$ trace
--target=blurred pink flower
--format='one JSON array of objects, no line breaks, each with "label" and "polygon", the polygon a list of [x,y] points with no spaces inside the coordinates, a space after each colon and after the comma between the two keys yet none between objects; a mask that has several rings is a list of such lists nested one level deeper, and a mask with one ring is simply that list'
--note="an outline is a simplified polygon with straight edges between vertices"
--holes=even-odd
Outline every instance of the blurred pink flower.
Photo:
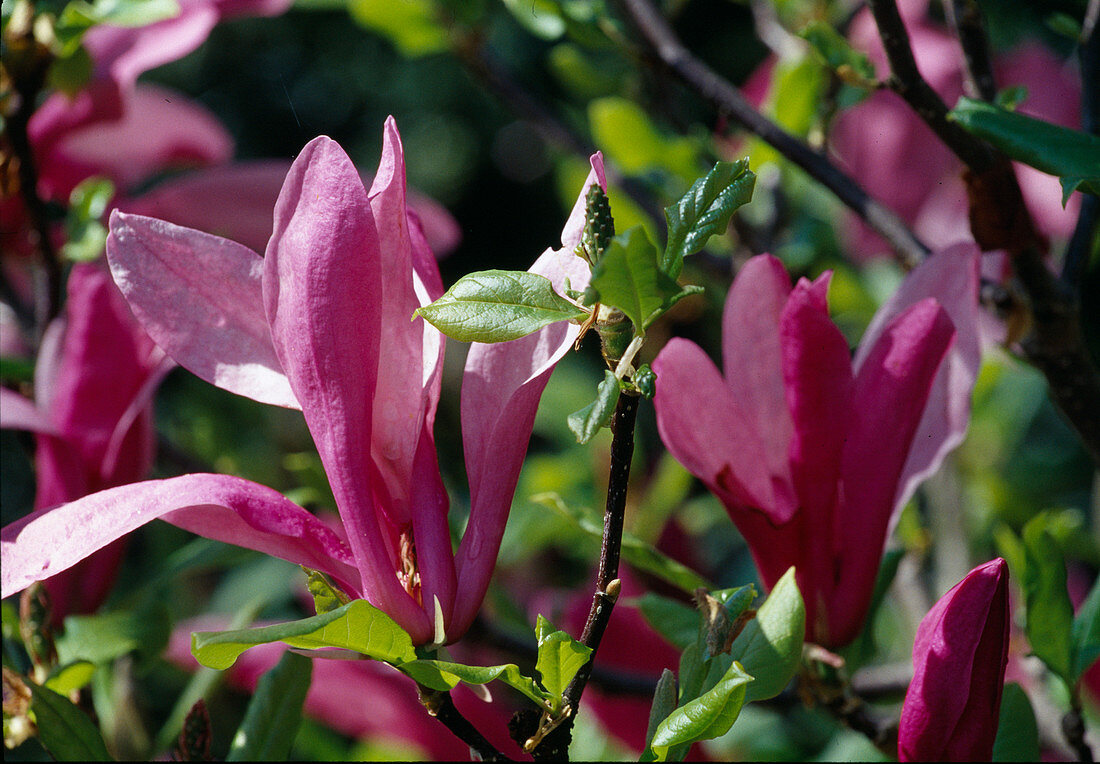
[{"label": "blurred pink flower", "polygon": [[[404,159],[393,118],[386,122],[382,163],[368,194],[346,153],[332,140],[318,137],[301,152],[287,177],[275,209],[275,228],[264,258],[232,241],[147,218],[115,212],[107,251],[116,280],[149,335],[180,364],[218,386],[259,401],[302,409],[328,475],[344,527],[337,532],[275,491],[239,478],[215,475],[190,475],[105,491],[48,512],[38,512],[3,529],[3,596],[64,568],[149,520],[160,517],[201,535],[269,553],[331,574],[352,596],[364,596],[403,626],[417,644],[460,638],[473,620],[488,586],[541,393],[556,362],[569,348],[580,328],[561,322],[514,342],[471,347],[462,390],[463,439],[471,498],[471,518],[456,554],[452,549],[447,519],[448,501],[438,469],[433,430],[444,348],[441,334],[421,320],[409,321],[414,309],[443,294],[438,270],[420,230],[406,213]],[[563,232],[562,249],[546,251],[531,270],[549,276],[559,290],[567,277],[578,288],[587,283],[588,266],[573,254],[583,223],[585,190],[594,182],[604,183],[599,155]]]},{"label": "blurred pink flower", "polygon": [[913,648],[914,676],[906,693],[899,726],[899,760],[906,761],[987,761],[991,759],[999,722],[999,715],[1009,643],[1008,569],[1004,559],[997,558],[976,568],[939,600],[921,621]]},{"label": "blurred pink flower", "polygon": [[[106,270],[92,265],[77,265],[69,278],[65,314],[51,324],[44,338],[35,373],[36,402],[30,402],[12,390],[0,387],[0,427],[29,430],[36,433],[37,509],[44,510],[96,491],[144,479],[152,465],[154,445],[151,397],[172,364],[137,324]],[[115,544],[67,571],[46,580],[57,620],[66,614],[92,611],[103,601],[114,581],[123,545]]]},{"label": "blurred pink flower", "polygon": [[[966,193],[960,174],[962,165],[900,97],[884,89],[838,117],[831,132],[831,146],[842,164],[872,195],[900,214],[926,243],[935,249],[970,239]],[[1028,88],[1028,98],[1019,107],[1020,112],[1072,128],[1080,127],[1080,85],[1073,73],[1046,49],[1030,41],[994,60],[999,87],[1022,85]],[[923,76],[951,108],[962,94],[961,53],[953,36],[927,16],[927,0],[899,3],[910,37],[913,50]],[[1081,199],[1076,193],[1064,210],[1061,205],[1061,190],[1058,179],[1019,164],[1015,165],[1025,199],[1041,232],[1064,239],[1072,233]],[[868,54],[881,78],[890,72],[875,22],[866,8],[854,18],[848,37],[855,47]],[[864,258],[887,250],[884,241],[854,217],[852,252]]]},{"label": "blurred pink flower", "polygon": [[689,340],[672,339],[652,364],[658,376],[655,404],[659,432],[670,452],[720,498],[750,548],[765,586],[769,588],[794,564],[807,612],[807,638],[827,647],[841,647],[856,637],[862,627],[883,549],[896,514],[924,479],[963,438],[969,417],[969,399],[980,358],[977,327],[979,254],[973,245],[960,245],[936,254],[911,273],[874,318],[852,360],[845,338],[829,318],[825,301],[829,272],[812,283],[803,279],[792,289],[782,262],[766,254],[750,259],[738,274],[727,299],[723,322],[724,379],[704,352]]}]

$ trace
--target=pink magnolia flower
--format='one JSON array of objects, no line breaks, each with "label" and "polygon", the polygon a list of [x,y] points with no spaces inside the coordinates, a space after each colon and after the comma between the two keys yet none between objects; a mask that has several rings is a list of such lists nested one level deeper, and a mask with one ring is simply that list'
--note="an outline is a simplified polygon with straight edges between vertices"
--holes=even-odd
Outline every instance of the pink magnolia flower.
[{"label": "pink magnolia flower", "polygon": [[[938,248],[971,238],[965,187],[961,179],[961,163],[897,94],[883,90],[838,117],[831,133],[831,146],[843,165],[871,194],[900,214],[931,247]],[[1028,98],[1018,107],[1020,112],[1072,128],[1080,127],[1080,83],[1071,71],[1044,47],[1030,41],[994,60],[999,87],[1022,85],[1028,88]],[[913,51],[923,76],[951,108],[963,92],[959,42],[927,16],[928,0],[908,0],[899,5],[909,33]],[[1065,239],[1073,232],[1081,195],[1075,194],[1063,210],[1058,179],[1017,163],[1016,170],[1026,202],[1042,232]],[[875,22],[866,8],[853,21],[848,36],[855,47],[866,52],[882,78],[890,71]],[[884,242],[861,222],[855,223],[853,251],[866,256],[886,250]]]},{"label": "pink magnolia flower", "polygon": [[842,647],[857,636],[864,621],[880,559],[895,513],[964,435],[969,414],[969,396],[980,358],[977,330],[978,256],[974,245],[960,245],[934,255],[910,275],[869,326],[852,361],[846,340],[828,317],[825,297],[830,273],[812,282],[802,279],[793,289],[781,261],[767,254],[750,259],[738,274],[727,299],[723,321],[724,379],[699,346],[680,338],[671,340],[653,363],[658,378],[655,402],[659,432],[670,452],[720,498],[749,546],[765,586],[770,587],[793,564],[807,610],[807,637],[827,647]]},{"label": "pink magnolia flower", "polygon": [[1009,643],[1008,569],[1004,559],[997,558],[974,569],[939,600],[926,615],[919,625],[913,650],[914,676],[907,691],[900,718],[898,754],[900,761],[990,761],[996,736]]},{"label": "pink magnolia flower", "polygon": [[[408,224],[401,142],[392,118],[386,123],[382,161],[369,193],[343,150],[327,137],[306,145],[287,177],[275,209],[275,227],[264,258],[232,241],[147,218],[115,212],[107,251],[116,280],[148,334],[180,364],[218,386],[263,402],[302,409],[329,478],[344,527],[335,530],[273,490],[235,477],[197,474],[115,488],[11,524],[3,532],[3,596],[64,568],[151,519],[161,518],[204,536],[263,551],[329,573],[351,596],[362,596],[394,618],[418,644],[456,640],[471,624],[488,586],[541,393],[553,367],[574,340],[580,328],[560,322],[512,343],[471,347],[462,390],[463,441],[471,496],[470,521],[455,553],[447,521],[448,501],[438,469],[433,430],[444,348],[441,334],[421,320],[409,321],[414,309],[443,294],[439,272],[418,226]],[[587,265],[573,254],[583,225],[584,189],[603,178],[599,155],[563,232],[563,248],[545,252],[531,269],[549,277],[560,288],[567,277],[575,287],[587,283]]]},{"label": "pink magnolia flower", "polygon": [[[68,298],[64,315],[53,322],[45,335],[35,372],[35,403],[6,388],[0,388],[0,427],[36,432],[36,508],[45,510],[89,493],[143,479],[152,465],[154,444],[151,396],[172,365],[131,317],[129,309],[105,269],[90,265],[75,266],[68,281]],[[117,543],[88,558],[78,566],[46,580],[56,616],[93,610],[102,602],[113,583],[123,547]]]}]

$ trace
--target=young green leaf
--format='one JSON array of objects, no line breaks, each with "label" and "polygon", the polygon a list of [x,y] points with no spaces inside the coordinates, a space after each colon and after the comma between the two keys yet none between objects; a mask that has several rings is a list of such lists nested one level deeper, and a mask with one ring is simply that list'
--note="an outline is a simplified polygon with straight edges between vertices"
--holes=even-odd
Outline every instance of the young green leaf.
[{"label": "young green leaf", "polygon": [[1063,205],[1069,193],[1076,188],[1089,193],[1100,195],[1100,137],[1056,125],[1016,112],[1010,112],[988,103],[962,97],[948,116],[970,132],[986,140],[1013,159],[1029,165],[1043,172],[1064,178],[1063,186],[1064,192]]},{"label": "young green leaf", "polygon": [[257,645],[281,641],[293,647],[308,649],[334,647],[350,649],[374,659],[396,664],[416,659],[410,636],[387,615],[364,600],[354,600],[346,605],[323,614],[296,621],[259,628],[220,632],[196,632],[192,634],[192,652],[201,665],[223,670],[229,668],[244,651]]},{"label": "young green leaf", "polygon": [[695,643],[699,629],[699,618],[694,608],[682,602],[650,591],[628,601],[637,608],[652,628],[675,647],[682,650]]},{"label": "young green leaf", "polygon": [[592,649],[578,642],[565,632],[557,630],[543,616],[539,615],[536,627],[536,634],[538,647],[536,669],[540,675],[542,685],[550,695],[551,704],[556,712],[559,708],[562,694],[577,673],[587,662],[592,653]]},{"label": "young green leaf", "polygon": [[396,667],[421,685],[439,691],[448,691],[461,682],[469,684],[484,684],[494,680],[499,680],[519,691],[541,707],[548,707],[552,701],[551,695],[538,686],[534,679],[523,675],[515,664],[506,664],[494,666],[472,666],[431,659],[417,659],[402,663]]},{"label": "young green leaf", "polygon": [[1072,688],[1077,678],[1074,674],[1074,646],[1072,633],[1073,611],[1067,588],[1067,574],[1062,553],[1046,526],[1048,516],[1040,513],[1024,526],[1023,537],[1027,560],[1023,584],[1026,600],[1026,632],[1033,651],[1048,667]]},{"label": "young green leaf", "polygon": [[416,313],[449,337],[464,342],[502,342],[525,336],[558,321],[584,319],[589,314],[556,293],[549,279],[541,275],[519,271],[488,270],[469,274],[461,278],[441,297],[430,305],[419,308]]},{"label": "young green leaf", "polygon": [[47,688],[28,681],[27,686],[32,694],[32,709],[35,715],[39,739],[43,747],[58,761],[112,761],[96,726],[87,715],[66,698]]},{"label": "young green leaf", "polygon": [[311,682],[312,659],[287,651],[275,666],[260,679],[244,718],[231,743],[226,761],[287,761],[302,718],[302,707]]},{"label": "young green leaf", "polygon": [[55,668],[45,682],[46,687],[64,696],[82,688],[90,682],[97,667],[94,663],[84,660],[78,660]]},{"label": "young green leaf", "polygon": [[114,193],[114,185],[109,179],[97,176],[85,180],[76,186],[70,196],[70,204],[65,221],[67,241],[62,248],[62,253],[67,259],[77,262],[84,262],[94,260],[102,254],[108,233],[101,219]]},{"label": "young green leaf", "polygon": [[1024,690],[1016,683],[1008,683],[1004,685],[1001,703],[998,728],[993,750],[992,761],[1001,762],[1032,762],[1040,760],[1040,750],[1037,723],[1029,700]]},{"label": "young green leaf", "polygon": [[746,686],[754,679],[735,660],[722,678],[712,689],[675,710],[659,724],[653,736],[651,746],[661,761],[670,746],[715,738],[727,733],[737,718],[746,698]]},{"label": "young green leaf", "polygon": [[733,643],[730,653],[756,679],[748,690],[746,701],[755,701],[774,697],[786,687],[796,672],[800,661],[805,630],[805,612],[803,600],[795,582],[795,572],[793,566],[780,578],[757,613]]},{"label": "young green leaf", "polygon": [[601,428],[609,424],[619,397],[620,391],[619,383],[613,372],[605,369],[605,378],[598,386],[596,399],[583,408],[569,415],[567,419],[568,425],[580,444],[587,444]]},{"label": "young green leaf", "polygon": [[657,757],[651,747],[652,740],[659,725],[675,710],[677,702],[677,684],[675,674],[666,667],[656,685],[648,722],[644,751],[640,759],[641,762],[649,762],[656,761]]},{"label": "young green leaf", "polygon": [[318,615],[329,612],[347,604],[350,600],[344,592],[340,591],[324,573],[302,566],[302,570],[307,574],[307,588],[314,598],[315,610]]},{"label": "young green leaf", "polygon": [[665,252],[660,262],[660,268],[670,279],[675,280],[681,272],[684,258],[701,250],[711,236],[725,231],[735,210],[751,200],[756,175],[748,169],[748,159],[743,159],[733,163],[720,162],[705,176],[696,181],[685,195],[675,204],[665,209],[668,228],[668,240]]},{"label": "young green leaf", "polygon": [[798,34],[809,43],[820,57],[825,65],[834,71],[845,83],[867,90],[877,87],[877,78],[875,67],[866,54],[854,49],[831,25],[816,19],[801,29]]},{"label": "young green leaf", "polygon": [[593,270],[591,282],[585,294],[586,304],[598,302],[618,308],[629,318],[638,331],[642,331],[665,310],[681,298],[700,290],[683,289],[658,266],[656,249],[641,227],[635,227],[614,238]]},{"label": "young green leaf", "polygon": [[1072,632],[1074,644],[1074,657],[1073,676],[1080,677],[1100,655],[1100,579],[1093,586],[1087,598],[1080,608],[1073,621]]},{"label": "young green leaf", "polygon": [[64,635],[57,639],[58,659],[61,666],[81,659],[98,664],[108,662],[134,651],[139,651],[149,655],[156,655],[167,644],[171,631],[171,617],[166,606],[162,602],[134,611],[120,611],[84,616],[66,616]]}]

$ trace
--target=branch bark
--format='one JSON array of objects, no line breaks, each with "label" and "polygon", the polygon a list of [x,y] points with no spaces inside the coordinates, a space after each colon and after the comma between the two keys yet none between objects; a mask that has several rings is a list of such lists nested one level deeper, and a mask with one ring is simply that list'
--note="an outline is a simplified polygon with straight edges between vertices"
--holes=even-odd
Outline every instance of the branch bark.
[{"label": "branch bark", "polygon": [[419,698],[429,714],[438,720],[479,755],[482,761],[512,761],[508,757],[498,751],[455,707],[449,692],[441,692],[418,685]]}]

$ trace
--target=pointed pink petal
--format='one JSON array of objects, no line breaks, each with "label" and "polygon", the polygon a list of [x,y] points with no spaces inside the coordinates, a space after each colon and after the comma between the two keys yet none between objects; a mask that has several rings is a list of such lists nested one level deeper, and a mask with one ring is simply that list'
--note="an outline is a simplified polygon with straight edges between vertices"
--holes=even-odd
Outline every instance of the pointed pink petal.
[{"label": "pointed pink petal", "polygon": [[[413,463],[423,430],[426,411],[435,409],[439,388],[425,383],[438,378],[443,346],[439,332],[420,318],[409,319],[420,305],[414,282],[413,257],[406,205],[405,166],[400,137],[391,116],[385,123],[381,163],[368,196],[380,242],[379,261],[383,274],[379,304],[379,336],[386,338],[379,346],[378,366],[386,371],[379,375],[374,392],[371,432],[371,454],[382,481],[376,488],[382,510],[393,524],[400,528],[410,523],[409,506]],[[434,260],[420,265],[435,268]]]},{"label": "pointed pink petal", "polygon": [[825,297],[829,273],[813,284],[804,279],[795,287],[783,312],[779,331],[782,343],[784,387],[793,427],[789,450],[791,470],[801,509],[800,514],[809,538],[815,539],[804,551],[813,557],[813,562],[804,559],[801,567],[809,567],[808,576],[828,575],[832,546],[830,541],[842,453],[853,409],[853,377],[847,341],[828,315]]},{"label": "pointed pink petal", "polygon": [[772,477],[773,491],[757,497],[774,508],[774,518],[789,518],[796,507],[788,455],[792,426],[782,381],[782,354],[779,331],[780,317],[791,290],[790,279],[782,263],[771,255],[762,255],[749,259],[739,271],[728,294],[724,311],[722,335],[725,378],[734,398],[745,412],[760,442],[759,455]]},{"label": "pointed pink petal", "polygon": [[937,602],[920,623],[913,648],[914,675],[906,694],[899,725],[899,760],[904,761],[990,761],[999,723],[999,714],[1009,643],[1008,571],[1005,560],[997,558],[972,571]]},{"label": "pointed pink petal", "polygon": [[396,561],[388,554],[373,501],[371,460],[372,402],[378,375],[382,270],[379,239],[366,192],[350,159],[333,140],[322,137],[310,141],[293,164],[276,206],[274,231],[266,253],[263,280],[264,301],[276,352],[299,402],[323,462],[361,574],[366,597],[407,629],[418,644],[430,640],[432,632],[426,615],[398,582]]},{"label": "pointed pink petal", "polygon": [[[579,326],[560,321],[520,339],[491,345],[471,344],[462,385],[461,410],[464,452],[470,485],[471,515],[456,557],[458,581],[454,619],[447,632],[452,639],[464,632],[475,617],[488,586],[532,429],[538,402],[553,369],[579,335]],[[563,231],[561,250],[546,250],[529,270],[548,277],[560,294],[567,278],[574,289],[584,289],[590,276],[587,264],[573,253],[583,229],[585,193],[594,182],[606,189],[602,155],[596,153],[590,159],[592,167]]]},{"label": "pointed pink petal", "polygon": [[58,434],[58,430],[47,414],[39,410],[34,403],[14,391],[0,386],[0,429],[12,429],[54,435]]},{"label": "pointed pink petal", "polygon": [[980,254],[976,245],[967,243],[953,246],[933,254],[907,276],[895,293],[878,311],[862,338],[854,363],[857,373],[887,324],[906,308],[925,298],[935,297],[947,313],[956,329],[956,340],[937,374],[898,485],[891,528],[901,510],[921,482],[938,469],[947,454],[961,443],[965,435],[969,419],[971,394],[981,361],[979,329],[982,313],[978,303]]},{"label": "pointed pink petal", "polygon": [[842,644],[859,634],[885,541],[900,476],[926,403],[931,384],[956,335],[950,319],[936,301],[930,297],[910,307],[889,324],[870,351],[855,381],[854,404],[841,466],[843,510],[836,518],[837,556],[840,568],[830,616],[834,625],[830,636],[834,644]]},{"label": "pointed pink petal", "polygon": [[681,338],[672,338],[653,361],[653,368],[657,375],[657,386],[654,401],[659,433],[668,450],[687,470],[701,479],[728,505],[735,504],[756,509],[776,522],[781,522],[772,503],[771,477],[765,464],[755,456],[761,452],[760,442],[748,414],[734,396],[709,357],[694,343]]},{"label": "pointed pink petal", "polygon": [[320,520],[269,488],[238,478],[220,475],[194,474],[175,478],[137,483],[102,491],[59,507],[40,510],[2,528],[2,597],[10,596],[34,582],[61,572],[111,542],[158,517],[199,535],[271,554],[327,573],[357,592],[358,577],[348,548]]},{"label": "pointed pink petal", "polygon": [[203,379],[222,388],[258,401],[293,408],[299,407],[274,351],[263,309],[261,279],[264,260],[250,250],[228,240],[161,221],[113,211],[107,253],[114,279],[147,332],[174,360]]}]

